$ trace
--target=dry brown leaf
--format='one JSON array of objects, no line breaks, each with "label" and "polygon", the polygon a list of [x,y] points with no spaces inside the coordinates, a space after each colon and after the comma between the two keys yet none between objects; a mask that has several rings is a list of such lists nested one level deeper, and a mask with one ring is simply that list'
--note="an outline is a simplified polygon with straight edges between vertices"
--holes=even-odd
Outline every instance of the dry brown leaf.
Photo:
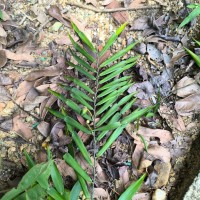
[{"label": "dry brown leaf", "polygon": [[[62,35],[60,36],[59,37],[55,39],[55,42],[59,45],[71,45],[72,44],[71,41],[68,36]],[[73,36],[72,34],[72,38],[73,38],[76,43],[79,39],[77,36]]]},{"label": "dry brown leaf", "polygon": [[136,193],[132,199],[133,200],[150,200],[151,198],[151,197],[149,193],[137,193],[137,195]]},{"label": "dry brown leaf", "polygon": [[144,150],[144,146],[140,145],[136,145],[135,149],[132,155],[132,162],[135,167],[138,168],[138,167],[140,163],[140,161],[143,155]]},{"label": "dry brown leaf", "polygon": [[10,99],[10,95],[8,90],[4,87],[0,85],[0,102],[9,101]]},{"label": "dry brown leaf", "polygon": [[107,200],[111,199],[110,198],[109,193],[108,195],[108,191],[107,191],[102,188],[94,188],[94,198],[97,198],[95,199],[99,200],[103,198],[105,198]]},{"label": "dry brown leaf", "polygon": [[147,2],[145,1],[147,0],[133,0],[131,4],[130,3],[129,8],[135,8],[140,7],[144,5],[143,3]]},{"label": "dry brown leaf", "polygon": [[20,54],[14,53],[8,50],[4,50],[5,52],[6,57],[9,59],[17,61],[24,61],[33,62],[35,60],[33,56],[27,53],[21,53],[23,54],[18,53]]},{"label": "dry brown leaf", "polygon": [[7,35],[7,34],[3,27],[2,27],[0,23],[0,35],[1,37],[5,37],[6,39]]},{"label": "dry brown leaf", "polygon": [[171,165],[168,161],[167,163],[163,162],[158,162],[160,163],[156,163],[154,167],[155,170],[157,171],[158,175],[156,182],[153,186],[156,188],[159,188],[166,185],[168,183],[171,167]]},{"label": "dry brown leaf", "polygon": [[11,85],[13,82],[11,78],[7,75],[2,73],[0,73],[0,85],[5,85],[3,86],[7,85]]},{"label": "dry brown leaf", "polygon": [[148,154],[152,155],[155,159],[159,159],[164,162],[169,163],[170,161],[170,157],[171,159],[170,153],[168,149],[158,145],[153,145],[155,146],[149,146],[148,150]]},{"label": "dry brown leaf", "polygon": [[196,113],[200,112],[200,93],[195,93],[197,94],[193,94],[183,99],[176,101],[175,106],[175,108],[178,114],[182,116],[188,116],[193,114]]},{"label": "dry brown leaf", "polygon": [[107,182],[108,182],[108,178],[105,173],[102,169],[102,168],[96,160],[96,168],[97,178],[100,183]]},{"label": "dry brown leaf", "polygon": [[31,127],[26,123],[22,121],[20,116],[18,115],[14,117],[13,120],[13,131],[14,131],[20,136],[24,139],[27,140],[31,139],[33,136],[31,129]]},{"label": "dry brown leaf", "polygon": [[48,11],[49,15],[51,15],[51,16],[59,21],[65,25],[65,26],[70,27],[70,23],[64,20],[62,16],[61,12],[58,6],[54,5],[51,5]]},{"label": "dry brown leaf", "polygon": [[134,19],[133,24],[132,22],[130,30],[144,30],[150,28],[149,23],[148,25],[149,18],[147,16],[144,16],[140,17],[136,19]]},{"label": "dry brown leaf", "polygon": [[16,98],[18,98],[24,95],[26,96],[29,91],[30,91],[34,84],[34,82],[24,81],[21,83],[20,84],[17,89],[16,94]]},{"label": "dry brown leaf", "polygon": [[[128,12],[124,11],[122,12],[118,12],[112,13],[112,16],[117,23],[118,24],[122,24],[129,21],[129,17]],[[120,8],[121,6],[120,2],[119,2],[115,0],[114,0],[107,6],[105,7],[109,9]]]},{"label": "dry brown leaf", "polygon": [[33,110],[37,105],[38,107],[38,104],[42,103],[42,102],[49,97],[45,96],[37,96],[34,100],[30,101],[25,100],[24,104],[22,105],[24,105],[24,109],[25,111],[29,111]]},{"label": "dry brown leaf", "polygon": [[187,77],[188,76],[186,76],[182,78],[174,87],[172,92],[177,94],[177,96],[182,97],[186,97],[195,93],[200,92],[200,86],[196,83],[195,79]]},{"label": "dry brown leaf", "polygon": [[55,160],[54,160],[57,166],[59,171],[62,175],[62,176],[66,177],[69,176],[74,180],[78,179],[77,178],[75,171],[74,172],[73,168],[70,167],[64,160],[56,158]]},{"label": "dry brown leaf", "polygon": [[45,137],[47,137],[49,135],[50,131],[50,124],[48,122],[42,121],[41,121],[39,125],[38,124],[37,128],[41,134]]},{"label": "dry brown leaf", "polygon": [[43,24],[44,23],[48,20],[48,18],[44,11],[40,8],[39,8],[37,4],[35,4],[35,5],[31,7],[31,9],[37,17],[37,20],[41,23]]},{"label": "dry brown leaf", "polygon": [[0,50],[0,68],[5,66],[5,65],[7,62],[7,58],[4,50]]}]

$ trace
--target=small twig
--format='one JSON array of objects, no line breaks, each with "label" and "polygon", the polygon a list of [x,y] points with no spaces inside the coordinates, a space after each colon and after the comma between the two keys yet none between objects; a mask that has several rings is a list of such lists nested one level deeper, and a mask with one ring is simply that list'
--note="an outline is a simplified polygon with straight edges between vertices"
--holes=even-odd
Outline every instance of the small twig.
[{"label": "small twig", "polygon": [[144,6],[133,8],[122,8],[106,9],[100,9],[85,5],[79,4],[80,3],[70,2],[66,2],[67,5],[74,6],[82,8],[96,12],[101,13],[110,13],[124,11],[142,10],[149,9],[159,9],[162,7],[160,6]]}]

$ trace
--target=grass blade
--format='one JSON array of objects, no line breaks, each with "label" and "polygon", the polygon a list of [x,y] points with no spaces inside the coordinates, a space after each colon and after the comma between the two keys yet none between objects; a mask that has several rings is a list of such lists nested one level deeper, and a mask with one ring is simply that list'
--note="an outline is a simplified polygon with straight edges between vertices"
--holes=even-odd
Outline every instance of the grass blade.
[{"label": "grass blade", "polygon": [[81,186],[78,180],[73,187],[70,193],[70,200],[78,200],[79,198],[80,193],[81,189]]},{"label": "grass blade", "polygon": [[26,158],[26,161],[28,165],[29,170],[30,169],[34,166],[35,166],[35,162],[34,161],[31,157],[24,148],[24,151],[23,152]]},{"label": "grass blade", "polygon": [[79,181],[83,192],[87,200],[88,200],[92,199],[90,197],[90,193],[89,193],[87,185],[84,179],[79,175],[77,175]]},{"label": "grass blade", "polygon": [[138,42],[134,42],[136,43],[133,43],[128,46],[124,49],[118,52],[114,55],[101,64],[100,67],[103,67],[113,62],[121,57],[134,47]]},{"label": "grass blade", "polygon": [[57,190],[56,192],[56,188],[55,190],[52,186],[48,191],[47,189],[47,194],[49,194],[53,199],[58,200],[65,200],[64,197],[61,196]]},{"label": "grass blade", "polygon": [[131,200],[136,192],[138,191],[142,184],[146,176],[146,173],[144,174],[139,178],[141,179],[139,179],[128,187],[122,194],[119,198],[118,200]]},{"label": "grass blade", "polygon": [[58,169],[55,163],[53,162],[51,169],[51,179],[52,177],[53,184],[58,192],[62,195],[64,194],[64,185],[62,177],[59,171],[58,170]]},{"label": "grass blade", "polygon": [[72,81],[79,86],[85,90],[92,94],[94,94],[94,92],[86,85],[84,84],[86,83],[84,83],[78,79],[71,77],[69,77],[65,76],[65,78]]},{"label": "grass blade", "polygon": [[83,178],[85,178],[83,179],[89,182],[92,182],[91,178],[89,177],[87,173],[83,170],[76,160],[68,153],[64,153],[66,154],[63,156],[63,158],[66,162],[68,164]]},{"label": "grass blade", "polygon": [[100,150],[96,155],[98,157],[100,157],[112,144],[118,137],[122,132],[124,130],[125,126],[121,126],[117,128],[111,135]]},{"label": "grass blade", "polygon": [[108,49],[114,42],[125,28],[127,24],[128,23],[125,23],[121,25],[117,30],[109,39],[105,45],[102,50],[99,54],[99,57],[103,56],[104,54]]},{"label": "grass blade", "polygon": [[[193,58],[195,62],[198,66],[199,68],[200,66],[200,57],[198,56],[190,50],[186,48],[185,49],[189,55]],[[200,9],[200,8],[199,7],[199,9]]]},{"label": "grass blade", "polygon": [[108,124],[104,126],[100,127],[96,129],[94,130],[96,131],[109,131],[117,128],[122,125],[121,124],[120,122],[116,122],[112,124]]},{"label": "grass blade", "polygon": [[96,52],[96,51],[93,45],[89,40],[84,33],[80,31],[76,25],[72,22],[73,23],[71,23],[74,30],[78,35],[79,37],[82,41],[83,42],[94,52]]}]

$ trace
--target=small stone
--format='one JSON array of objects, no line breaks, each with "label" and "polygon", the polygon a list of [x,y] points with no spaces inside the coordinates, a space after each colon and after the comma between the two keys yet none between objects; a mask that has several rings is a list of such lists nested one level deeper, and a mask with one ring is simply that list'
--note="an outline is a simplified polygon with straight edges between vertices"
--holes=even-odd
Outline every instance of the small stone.
[{"label": "small stone", "polygon": [[153,194],[152,199],[153,200],[166,200],[166,192],[160,189],[156,189]]}]

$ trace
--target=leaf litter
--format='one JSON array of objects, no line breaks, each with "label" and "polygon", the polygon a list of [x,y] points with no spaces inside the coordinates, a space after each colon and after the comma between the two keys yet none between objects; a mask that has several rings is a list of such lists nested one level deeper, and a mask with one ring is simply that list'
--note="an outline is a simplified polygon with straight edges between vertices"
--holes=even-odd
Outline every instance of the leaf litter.
[{"label": "leaf litter", "polygon": [[[137,34],[131,32],[136,30],[140,30],[145,38],[138,51],[143,54],[146,64],[139,62],[137,66],[139,79],[135,78],[136,83],[127,91],[130,93],[137,91],[137,98],[148,101],[148,104],[155,104],[159,90],[162,98],[169,98],[171,101],[171,91],[180,98],[174,102],[177,113],[172,112],[171,104],[161,106],[159,112],[162,119],[166,119],[168,126],[174,130],[184,133],[187,124],[181,116],[190,116],[194,113],[199,113],[199,105],[195,103],[199,98],[199,83],[194,78],[184,76],[182,80],[174,78],[177,74],[172,67],[182,66],[186,66],[187,60],[179,41],[185,37],[181,34],[176,37],[171,36],[166,27],[173,23],[173,16],[165,15],[158,17],[139,17],[132,19],[127,12],[117,12],[112,14],[113,19],[118,25],[130,20],[131,18],[130,29],[125,32],[132,36]],[[102,161],[97,162],[97,184],[95,190],[96,197],[109,199],[111,195],[115,196],[106,182],[111,181],[115,186],[116,190],[120,193],[134,180],[143,172],[148,169],[149,175],[145,183],[147,190],[143,189],[132,199],[150,199],[149,188],[161,188],[167,185],[170,175],[170,170],[172,166],[170,160],[183,155],[182,147],[178,143],[184,140],[184,153],[186,152],[187,146],[191,142],[189,138],[182,136],[177,137],[175,134],[163,129],[156,124],[153,128],[148,126],[145,122],[148,119],[141,119],[141,124],[136,132],[135,129],[136,125],[131,124],[126,130],[128,134],[124,133],[116,142],[108,152]],[[1,96],[10,95],[9,87],[17,84],[18,88],[15,92],[16,102],[20,104],[25,110],[35,113],[43,119],[37,128],[44,138],[51,136],[51,143],[53,147],[58,146],[62,146],[61,151],[67,151],[64,147],[69,140],[63,132],[63,126],[56,127],[61,122],[47,120],[48,116],[46,107],[56,106],[61,107],[62,104],[53,96],[47,92],[48,87],[58,91],[57,82],[64,82],[63,75],[69,73],[73,73],[73,69],[66,70],[66,64],[59,60],[59,57],[64,58],[64,48],[68,47],[71,43],[65,33],[61,36],[56,34],[53,37],[58,46],[58,49],[49,51],[50,62],[41,61],[39,62],[34,54],[36,50],[41,52],[39,56],[43,56],[47,51],[39,49],[35,50],[31,44],[33,40],[28,37],[21,44],[20,33],[15,34],[15,40],[13,44],[15,51],[6,48],[7,43],[11,44],[7,35],[6,25],[2,23],[0,31],[1,35],[8,43],[1,40],[2,46],[0,53],[1,60],[0,67],[4,70],[10,60],[34,62],[38,63],[47,63],[47,65],[41,69],[33,70],[20,79],[24,80],[20,83],[14,80],[3,74],[0,74]],[[76,16],[71,14],[63,15],[59,7],[55,5],[49,7],[48,13],[40,6],[36,4],[32,9],[40,24],[44,24],[50,14],[54,19],[54,23],[58,20],[67,27],[70,27],[69,19],[73,20],[79,28],[93,39],[96,37],[91,31],[93,23],[89,24],[85,23]],[[13,118],[14,127],[13,130],[26,140],[34,137],[30,124],[24,122],[26,116],[18,115]],[[63,176],[76,180],[75,172],[64,162],[58,158],[57,165]],[[124,6],[117,1],[103,1],[99,3],[108,8],[115,8]],[[124,1],[125,7],[140,6],[145,4],[145,1],[137,0],[139,1]],[[81,132],[79,132],[80,137],[92,153],[93,150],[89,138]],[[78,159],[81,166],[91,174],[90,166],[78,154]],[[144,144],[139,136],[143,136],[148,145],[147,153],[144,149]],[[86,1],[87,4],[97,5],[97,1]],[[11,99],[3,99],[2,107],[6,107],[5,103]],[[7,22],[9,15],[4,14],[4,20]],[[137,106],[142,106],[142,101],[137,101]],[[134,171],[134,176],[133,178],[130,171]],[[55,55],[55,64],[52,60]],[[128,160],[132,165],[127,165]],[[184,40],[184,46],[188,42]],[[149,121],[156,119],[149,118]],[[62,27],[57,31],[62,31]],[[39,107],[39,112],[35,112]],[[124,36],[126,41],[128,37]],[[176,86],[173,82],[177,82]]]}]

